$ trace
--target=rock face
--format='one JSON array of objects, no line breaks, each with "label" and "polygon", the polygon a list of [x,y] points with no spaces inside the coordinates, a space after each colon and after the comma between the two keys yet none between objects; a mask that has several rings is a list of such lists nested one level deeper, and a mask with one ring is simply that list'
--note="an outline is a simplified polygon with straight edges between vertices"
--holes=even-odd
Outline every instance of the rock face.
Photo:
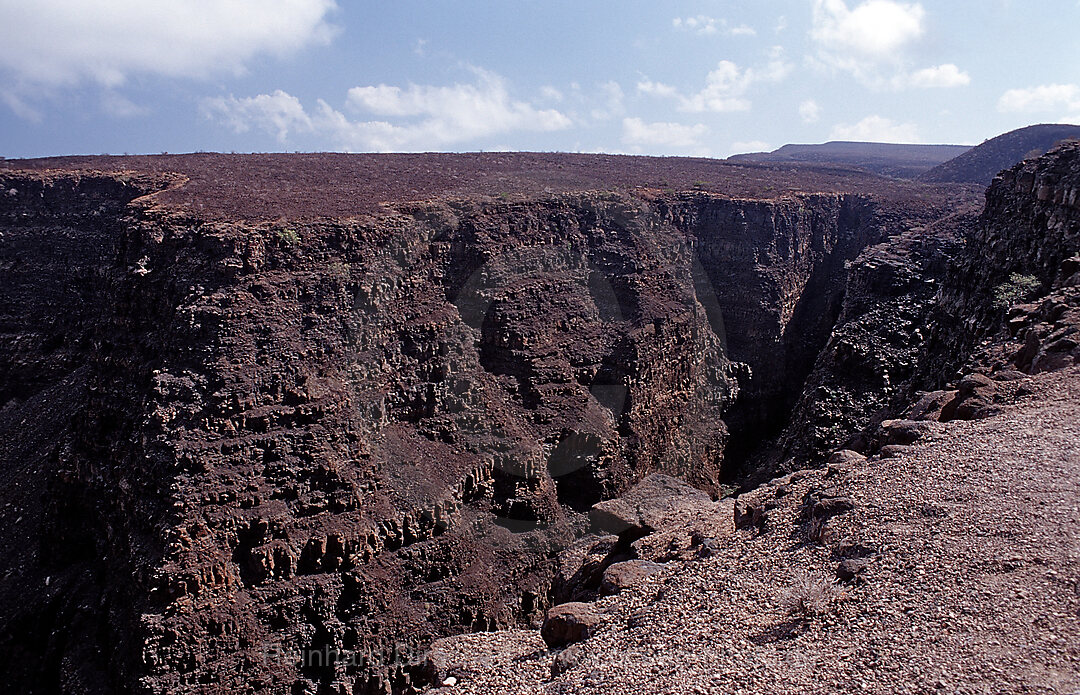
[{"label": "rock face", "polygon": [[[1072,309],[1078,302],[1073,258],[1080,250],[1080,143],[1072,142],[1060,146],[1043,157],[1027,161],[1001,173],[987,191],[985,210],[968,235],[965,252],[958,260],[957,269],[942,286],[933,313],[924,352],[930,359],[923,360],[923,380],[941,383],[963,376],[958,372],[968,356],[980,351],[980,345],[996,334],[1008,333],[1023,345],[1008,356],[984,356],[986,362],[1029,371],[1047,339],[1056,340],[1055,332],[1080,323]],[[1031,296],[1046,296],[1039,304],[1031,305],[1025,303]],[[1071,350],[1067,342],[1060,346]]]},{"label": "rock face", "polygon": [[[823,346],[844,353],[833,324],[860,321],[851,287],[873,286],[905,303],[904,267],[892,275],[859,255],[911,227],[924,227],[954,206],[929,189],[911,198],[792,190],[748,200],[703,193],[540,193],[518,200],[466,199],[404,204],[375,215],[302,221],[209,219],[192,205],[157,205],[184,182],[163,174],[12,173],[0,172],[0,372],[0,442],[5,480],[0,522],[19,531],[0,540],[0,668],[11,688],[27,692],[382,692],[410,688],[426,645],[445,635],[540,623],[552,601],[557,556],[590,530],[585,512],[654,473],[682,478],[648,478],[654,484],[715,513],[716,529],[665,531],[640,508],[630,523],[654,529],[621,558],[661,562],[666,547],[704,546],[730,529],[733,503],[712,501],[760,439],[779,432],[793,405],[814,407],[803,387],[844,362],[819,359]],[[593,558],[585,548],[595,583],[616,557]]]}]

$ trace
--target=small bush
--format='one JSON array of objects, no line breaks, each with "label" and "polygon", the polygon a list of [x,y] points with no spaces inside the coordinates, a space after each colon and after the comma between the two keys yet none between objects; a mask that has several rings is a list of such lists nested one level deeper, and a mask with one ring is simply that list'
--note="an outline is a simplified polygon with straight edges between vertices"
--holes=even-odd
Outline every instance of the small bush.
[{"label": "small bush", "polygon": [[1032,293],[1040,287],[1040,282],[1034,276],[1017,273],[1012,273],[1008,280],[998,285],[994,290],[994,303],[997,308],[1006,309],[1015,304],[1021,303],[1032,295]]},{"label": "small bush", "polygon": [[297,246],[300,242],[300,236],[296,231],[287,227],[275,230],[277,236],[282,243],[286,246]]},{"label": "small bush", "polygon": [[800,570],[795,575],[792,583],[783,596],[783,602],[788,611],[794,615],[805,618],[823,615],[829,611],[833,602],[839,595],[840,591],[836,583],[804,570]]}]

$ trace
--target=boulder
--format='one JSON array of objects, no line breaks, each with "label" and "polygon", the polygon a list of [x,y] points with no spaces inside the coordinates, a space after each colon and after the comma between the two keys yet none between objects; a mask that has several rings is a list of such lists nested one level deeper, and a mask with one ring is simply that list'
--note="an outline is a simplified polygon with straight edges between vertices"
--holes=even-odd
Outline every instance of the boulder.
[{"label": "boulder", "polygon": [[885,420],[880,426],[884,444],[911,444],[925,436],[930,430],[928,422],[900,419],[898,420]]},{"label": "boulder", "polygon": [[604,533],[634,535],[639,537],[665,527],[685,522],[688,517],[700,516],[704,511],[712,512],[717,508],[710,495],[676,478],[661,474],[652,474],[641,481],[620,498],[604,501],[594,505],[590,513],[590,519],[597,530]]},{"label": "boulder", "polygon": [[940,390],[926,393],[904,413],[904,418],[910,420],[940,420],[943,409],[957,397],[957,391]]},{"label": "boulder", "polygon": [[580,642],[595,634],[601,623],[601,617],[593,604],[574,602],[553,606],[548,612],[541,629],[541,636],[549,647],[560,647]]},{"label": "boulder", "polygon": [[630,560],[613,564],[604,571],[601,586],[601,593],[608,595],[616,594],[623,590],[640,584],[647,578],[663,569],[663,565],[645,560]]}]

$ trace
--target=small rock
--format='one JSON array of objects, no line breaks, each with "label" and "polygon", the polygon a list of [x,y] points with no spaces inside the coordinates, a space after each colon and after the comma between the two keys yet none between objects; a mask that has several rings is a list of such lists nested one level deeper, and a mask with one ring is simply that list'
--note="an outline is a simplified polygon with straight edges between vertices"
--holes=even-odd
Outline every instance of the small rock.
[{"label": "small rock", "polygon": [[824,498],[815,504],[812,509],[812,516],[820,518],[831,516],[855,509],[855,503],[853,499],[848,496]]},{"label": "small rock", "polygon": [[885,446],[880,450],[879,455],[881,459],[895,458],[900,456],[910,449],[910,446],[904,445],[891,444]]},{"label": "small rock", "polygon": [[547,616],[541,628],[541,636],[550,647],[564,646],[585,640],[592,636],[600,625],[601,619],[600,615],[592,604],[573,602],[556,606],[549,609]]},{"label": "small rock", "polygon": [[711,557],[720,551],[720,544],[716,539],[708,538],[702,541],[699,546],[697,552],[697,556],[701,558],[706,558]]},{"label": "small rock", "polygon": [[558,677],[563,674],[579,665],[581,658],[580,648],[577,644],[567,648],[557,654],[552,663],[551,668],[551,673],[552,677]]},{"label": "small rock", "polygon": [[452,687],[456,685],[458,681],[456,677],[450,676],[442,681],[442,685],[446,687]]},{"label": "small rock", "polygon": [[855,581],[871,562],[870,558],[847,558],[840,562],[836,573],[839,580],[847,582]]}]

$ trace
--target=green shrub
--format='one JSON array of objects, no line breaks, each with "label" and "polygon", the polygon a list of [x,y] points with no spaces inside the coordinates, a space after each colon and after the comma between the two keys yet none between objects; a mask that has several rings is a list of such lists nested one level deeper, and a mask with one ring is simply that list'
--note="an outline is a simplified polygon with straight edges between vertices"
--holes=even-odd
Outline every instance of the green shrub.
[{"label": "green shrub", "polygon": [[1040,283],[1036,277],[1013,272],[1007,281],[1000,283],[994,290],[994,303],[997,308],[1006,309],[1027,299],[1040,287]]},{"label": "green shrub", "polygon": [[280,241],[286,246],[294,246],[300,244],[300,237],[298,233],[291,228],[286,227],[286,228],[277,229],[275,232]]}]

